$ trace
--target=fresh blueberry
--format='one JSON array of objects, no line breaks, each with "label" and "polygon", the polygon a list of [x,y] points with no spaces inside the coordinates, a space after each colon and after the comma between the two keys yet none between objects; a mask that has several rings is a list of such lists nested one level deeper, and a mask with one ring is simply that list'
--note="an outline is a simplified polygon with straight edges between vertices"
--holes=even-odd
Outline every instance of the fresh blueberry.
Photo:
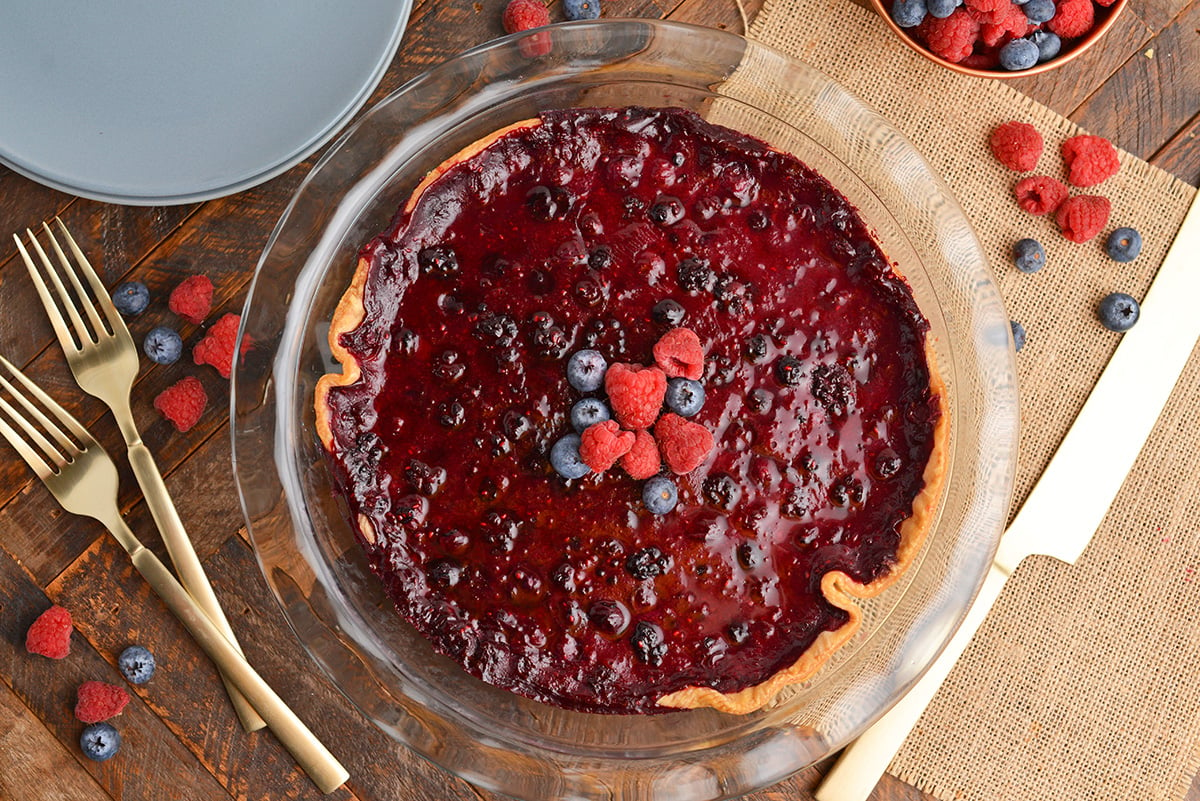
[{"label": "fresh blueberry", "polygon": [[961,0],[927,0],[927,12],[935,18],[944,19],[952,15],[953,11],[961,4]]},{"label": "fresh blueberry", "polygon": [[674,509],[678,500],[678,492],[676,486],[670,479],[661,476],[657,476],[647,480],[643,487],[642,498],[646,509],[654,515],[665,515]]},{"label": "fresh blueberry", "polygon": [[176,331],[165,326],[159,326],[150,330],[143,341],[143,350],[150,359],[156,363],[165,365],[174,363],[180,358],[182,351],[182,339]]},{"label": "fresh blueberry", "polygon": [[112,292],[112,302],[117,311],[126,316],[134,316],[140,314],[149,304],[149,291],[145,285],[136,281],[121,283]]},{"label": "fresh blueberry", "polygon": [[1024,346],[1026,339],[1026,333],[1022,324],[1012,319],[1010,322],[1014,347],[1014,350],[1019,352]]},{"label": "fresh blueberry", "polygon": [[124,649],[118,657],[118,667],[127,680],[134,684],[143,684],[149,681],[155,672],[156,664],[153,654],[147,649],[140,645],[133,645]]},{"label": "fresh blueberry", "polygon": [[917,27],[925,18],[927,11],[925,0],[895,0],[892,6],[891,13],[893,19],[897,25],[903,28]]},{"label": "fresh blueberry", "polygon": [[106,761],[116,754],[121,744],[121,739],[117,730],[110,724],[101,722],[88,725],[84,730],[80,738],[80,745],[84,755],[95,761]]},{"label": "fresh blueberry", "polygon": [[595,424],[604,422],[611,419],[611,413],[607,405],[601,400],[594,398],[583,398],[572,406],[570,414],[571,423],[576,432],[581,434],[589,427]]},{"label": "fresh blueberry", "polygon": [[1000,65],[1005,69],[1011,71],[1018,71],[1028,69],[1034,66],[1038,63],[1040,52],[1038,46],[1029,39],[1012,39],[1000,49],[999,54]]},{"label": "fresh blueberry", "polygon": [[1023,5],[1023,10],[1030,23],[1035,24],[1039,24],[1047,22],[1055,16],[1056,10],[1054,0],[1029,0]]},{"label": "fresh blueberry", "polygon": [[1043,30],[1039,30],[1031,34],[1028,38],[1038,47],[1039,52],[1038,63],[1043,63],[1052,59],[1058,55],[1061,49],[1061,40],[1059,36],[1051,32]]},{"label": "fresh blueberry", "polygon": [[703,385],[697,381],[681,377],[671,379],[668,383],[665,395],[665,403],[670,410],[683,417],[690,417],[697,413],[702,407],[705,401],[705,391]]},{"label": "fresh blueberry", "polygon": [[599,389],[603,384],[607,363],[604,357],[596,350],[582,350],[573,354],[568,361],[567,368],[567,379],[571,386],[581,392],[590,392]]},{"label": "fresh blueberry", "polygon": [[563,6],[564,14],[567,19],[572,21],[597,19],[601,14],[600,0],[563,0]]},{"label": "fresh blueberry", "polygon": [[1124,332],[1129,330],[1138,320],[1140,313],[1140,307],[1136,299],[1125,293],[1110,293],[1100,303],[1097,310],[1098,317],[1104,326],[1113,332]]},{"label": "fresh blueberry", "polygon": [[592,470],[580,457],[579,450],[581,443],[580,435],[572,433],[564,436],[553,445],[550,452],[550,460],[553,467],[564,479],[580,479]]},{"label": "fresh blueberry", "polygon": [[1018,270],[1025,273],[1034,273],[1046,265],[1046,254],[1043,246],[1036,239],[1026,238],[1016,242],[1012,252],[1014,263]]},{"label": "fresh blueberry", "polygon": [[1133,261],[1140,253],[1142,246],[1142,239],[1139,232],[1135,229],[1130,227],[1122,227],[1114,230],[1107,239],[1107,254],[1114,260],[1121,263]]}]

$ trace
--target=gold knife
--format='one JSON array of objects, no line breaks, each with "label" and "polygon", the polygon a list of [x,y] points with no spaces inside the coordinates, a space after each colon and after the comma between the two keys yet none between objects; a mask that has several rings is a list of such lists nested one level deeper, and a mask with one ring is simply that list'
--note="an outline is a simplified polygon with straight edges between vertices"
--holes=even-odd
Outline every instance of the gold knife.
[{"label": "gold knife", "polygon": [[1073,565],[1099,527],[1165,405],[1200,336],[1200,316],[1194,310],[1200,286],[1200,197],[1194,200],[1179,231],[1144,300],[1139,321],[1123,338],[1057,451],[1003,537],[992,566],[962,625],[930,668],[906,695],[868,730],[849,745],[814,793],[818,801],[865,801],[983,621],[1007,579],[1026,555],[1048,555]]}]

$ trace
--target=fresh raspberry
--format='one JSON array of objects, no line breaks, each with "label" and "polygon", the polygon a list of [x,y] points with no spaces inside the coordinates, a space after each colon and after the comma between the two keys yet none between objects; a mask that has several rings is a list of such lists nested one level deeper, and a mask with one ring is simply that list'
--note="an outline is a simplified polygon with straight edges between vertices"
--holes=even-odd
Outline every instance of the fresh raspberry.
[{"label": "fresh raspberry", "polygon": [[940,19],[929,14],[917,29],[931,51],[940,57],[953,63],[961,62],[970,55],[979,31],[979,23],[975,21],[965,9],[960,7],[948,17]]},{"label": "fresh raspberry", "polygon": [[510,34],[550,24],[550,16],[547,7],[537,0],[510,0],[503,14],[503,25],[505,32]]},{"label": "fresh raspberry", "polygon": [[661,337],[652,349],[656,363],[668,377],[682,377],[694,380],[700,379],[704,370],[704,353],[698,336],[689,328],[673,328]]},{"label": "fresh raspberry", "polygon": [[975,69],[989,70],[999,68],[999,63],[998,48],[988,48],[981,51],[973,52],[960,62],[961,65]]},{"label": "fresh raspberry", "polygon": [[1023,179],[1016,184],[1014,192],[1018,205],[1027,212],[1039,216],[1055,212],[1067,198],[1069,191],[1063,183],[1051,177],[1042,175],[1035,175]]},{"label": "fresh raspberry", "polygon": [[634,444],[630,449],[621,459],[621,465],[631,478],[638,480],[646,479],[658,473],[662,462],[662,458],[653,435],[643,429],[636,432]]},{"label": "fresh raspberry", "polygon": [[643,367],[639,365],[617,363],[610,366],[605,375],[605,387],[614,416],[623,427],[631,430],[646,429],[653,425],[661,409],[666,390],[666,375],[657,367]]},{"label": "fresh raspberry", "polygon": [[98,681],[87,681],[78,688],[75,715],[81,722],[89,724],[101,722],[121,714],[130,699],[128,693],[123,687]]},{"label": "fresh raspberry", "polygon": [[[209,330],[207,334],[193,349],[193,360],[196,365],[207,364],[216,368],[222,377],[228,378],[231,372],[238,328],[240,323],[240,315],[228,313],[220,318]],[[243,339],[240,353],[244,355],[251,343],[249,336]]]},{"label": "fresh raspberry", "polygon": [[999,15],[1004,13],[1007,8],[1013,6],[1012,0],[965,0],[964,4],[968,10],[989,14]]},{"label": "fresh raspberry", "polygon": [[993,131],[989,139],[991,150],[1000,163],[1014,171],[1023,172],[1034,169],[1043,150],[1043,139],[1036,129],[1028,123],[1010,121],[1001,124]]},{"label": "fresh raspberry", "polygon": [[712,449],[714,441],[711,433],[704,426],[690,421],[673,413],[665,413],[655,426],[655,435],[668,468],[676,474],[683,474],[691,471],[700,465]]},{"label": "fresh raspberry", "polygon": [[1021,6],[1007,1],[1002,6],[995,19],[982,24],[980,37],[985,46],[990,48],[999,46],[1014,38],[1020,38],[1026,35],[1029,25],[1028,19]]},{"label": "fresh raspberry", "polygon": [[633,432],[621,430],[616,420],[608,420],[603,422],[594,424],[586,429],[581,436],[581,442],[579,450],[581,460],[597,473],[602,473],[611,467],[623,456],[629,452],[635,443],[637,437]]},{"label": "fresh raspberry", "polygon": [[1094,26],[1095,9],[1092,0],[1060,0],[1057,4],[1055,16],[1046,23],[1046,27],[1054,33],[1063,38],[1075,38],[1080,37],[1089,32]]},{"label": "fresh raspberry", "polygon": [[201,275],[193,275],[181,282],[170,294],[168,304],[171,311],[198,325],[205,319],[211,310],[213,293],[213,284],[207,276]]},{"label": "fresh raspberry", "polygon": [[201,383],[196,377],[188,376],[165,390],[154,399],[153,405],[163,416],[174,424],[178,431],[185,432],[191,429],[198,421],[207,403],[207,396]]},{"label": "fresh raspberry", "polygon": [[1118,172],[1120,166],[1116,150],[1110,141],[1102,137],[1087,135],[1080,135],[1069,138],[1062,143],[1061,152],[1069,173],[1068,180],[1074,185],[1080,187],[1090,187],[1100,183]]},{"label": "fresh raspberry", "polygon": [[70,653],[70,637],[73,630],[72,618],[68,610],[58,605],[53,605],[39,616],[29,628],[26,637],[26,650],[30,653],[38,654],[53,659],[63,659]]},{"label": "fresh raspberry", "polygon": [[1091,195],[1080,195],[1066,199],[1056,212],[1056,220],[1063,234],[1068,240],[1079,243],[1088,241],[1102,231],[1107,224],[1111,209],[1111,202],[1106,197]]}]

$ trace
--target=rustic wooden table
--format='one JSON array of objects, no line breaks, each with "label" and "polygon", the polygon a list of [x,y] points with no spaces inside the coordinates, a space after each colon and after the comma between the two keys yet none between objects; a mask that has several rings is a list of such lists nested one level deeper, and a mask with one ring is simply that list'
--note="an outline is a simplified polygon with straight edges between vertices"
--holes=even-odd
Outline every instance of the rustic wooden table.
[{"label": "rustic wooden table", "polygon": [[[243,735],[214,670],[97,524],[64,514],[11,450],[0,454],[0,799],[125,799],[284,799],[321,797],[270,734]],[[370,800],[494,797],[451,777],[393,743],[357,713],[310,662],[275,607],[245,536],[231,475],[227,413],[228,386],[212,369],[143,366],[133,408],[249,658],[349,768],[352,779],[331,797]],[[60,214],[112,286],[128,274],[146,283],[159,302],[130,324],[138,341],[153,325],[176,322],[161,300],[184,277],[202,271],[216,282],[215,314],[240,310],[253,268],[270,232],[314,158],[256,189],[204,204],[158,208],[130,208],[72,198],[0,168],[0,232],[18,231]],[[1200,6],[1193,0],[1138,0],[1097,50],[1061,71],[1015,84],[1020,90],[1195,186],[1200,179]],[[123,452],[115,426],[98,403],[77,390],[12,246],[0,252],[0,349],[79,415],[114,454]],[[469,4],[418,0],[400,52],[374,96],[376,101],[418,73],[455,53],[501,34],[499,0]],[[153,682],[139,689],[119,722],[125,744],[119,757],[101,764],[84,759],[77,744],[81,726],[71,715],[76,687],[87,679],[121,682],[115,664],[118,651],[134,641],[151,647],[163,665]],[[741,32],[742,23],[734,0],[604,0],[606,16],[667,17]],[[24,629],[52,601],[72,609],[77,629],[70,658],[54,663],[24,653]],[[151,398],[186,373],[200,376],[212,400],[200,423],[186,434],[178,434],[153,411]],[[122,471],[122,505],[133,528],[165,556],[128,469]],[[819,764],[751,798],[806,799],[828,764]],[[913,788],[886,776],[874,797],[893,801],[929,798]],[[200,334],[186,323],[181,330],[189,346]],[[763,0],[746,0],[751,19]]]}]

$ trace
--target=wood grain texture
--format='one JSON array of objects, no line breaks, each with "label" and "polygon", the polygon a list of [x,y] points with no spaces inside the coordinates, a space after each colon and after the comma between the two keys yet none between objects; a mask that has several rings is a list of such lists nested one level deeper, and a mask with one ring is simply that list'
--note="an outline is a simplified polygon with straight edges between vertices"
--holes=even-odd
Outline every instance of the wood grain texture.
[{"label": "wood grain texture", "polygon": [[[15,456],[0,456],[0,780],[0,797],[32,801],[130,799],[314,799],[320,797],[269,733],[243,734],[211,666],[96,523],[65,515]],[[454,778],[396,744],[349,705],[302,649],[280,614],[246,541],[231,476],[227,416],[229,382],[190,361],[190,348],[222,313],[240,311],[254,266],[271,230],[317,154],[271,182],[231,197],[186,207],[128,208],[73,198],[0,168],[0,233],[7,234],[61,213],[110,286],[129,277],[147,283],[156,299],[149,311],[129,323],[137,341],[155,324],[176,325],[185,339],[185,359],[169,368],[144,363],[134,393],[134,411],[249,658],[353,773],[350,783],[330,797],[352,801],[501,799]],[[1017,89],[1195,185],[1200,179],[1200,23],[1197,0],[1139,0],[1097,50],[1049,76],[1017,83]],[[10,240],[0,250],[0,347],[84,421],[121,464],[121,503],[135,529],[161,556],[164,552],[123,458],[123,446],[109,414],[75,386]],[[500,0],[459,3],[418,0],[399,54],[371,98],[376,102],[416,75],[461,51],[501,35]],[[87,678],[123,683],[113,664],[120,649],[134,641],[149,645],[160,658],[160,674],[147,686],[130,688],[135,700],[117,722],[126,741],[121,756],[101,765],[83,758],[76,743],[81,726],[70,714],[76,686]],[[742,32],[737,0],[603,0],[605,16],[660,17]],[[22,647],[25,628],[54,598],[77,615],[72,655],[59,663],[27,655]],[[195,429],[180,435],[151,408],[154,395],[187,374],[202,379],[210,404]],[[217,286],[214,312],[202,327],[180,321],[166,309],[165,296],[185,276],[207,273]],[[827,760],[746,798],[752,801],[806,800],[831,761]],[[877,801],[932,801],[931,797],[887,775],[871,797]],[[742,0],[751,19],[765,0]],[[1200,801],[1200,786],[1194,786],[1188,801]],[[561,5],[552,2],[552,17],[561,19]]]}]

